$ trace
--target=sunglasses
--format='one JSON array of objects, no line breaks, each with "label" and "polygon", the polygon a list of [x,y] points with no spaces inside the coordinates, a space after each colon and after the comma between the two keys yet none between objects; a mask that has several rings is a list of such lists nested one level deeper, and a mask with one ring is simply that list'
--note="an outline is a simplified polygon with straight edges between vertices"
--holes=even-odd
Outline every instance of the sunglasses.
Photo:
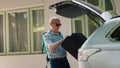
[{"label": "sunglasses", "polygon": [[61,26],[61,24],[55,23],[54,23],[57,27],[60,26]]}]

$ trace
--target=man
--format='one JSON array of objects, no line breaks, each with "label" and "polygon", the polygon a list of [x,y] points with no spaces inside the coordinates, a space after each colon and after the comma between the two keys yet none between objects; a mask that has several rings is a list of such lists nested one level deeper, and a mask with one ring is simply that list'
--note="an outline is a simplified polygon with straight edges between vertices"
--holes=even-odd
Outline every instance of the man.
[{"label": "man", "polygon": [[59,31],[61,24],[60,19],[57,17],[52,17],[52,19],[51,17],[49,21],[50,29],[50,30],[46,32],[43,36],[46,48],[47,48],[47,53],[48,57],[50,60],[49,59],[50,63],[50,67],[53,68],[70,68],[69,62],[68,62],[67,58],[67,54],[64,48],[61,47],[61,43],[63,42],[65,38],[63,38],[63,37],[60,31]]}]

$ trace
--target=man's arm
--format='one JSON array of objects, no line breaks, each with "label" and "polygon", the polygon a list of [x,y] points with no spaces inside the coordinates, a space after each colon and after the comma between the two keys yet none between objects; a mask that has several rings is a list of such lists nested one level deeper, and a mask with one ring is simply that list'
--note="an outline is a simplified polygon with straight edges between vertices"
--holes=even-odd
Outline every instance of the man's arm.
[{"label": "man's arm", "polygon": [[52,50],[56,49],[60,44],[61,46],[61,43],[66,39],[64,38],[62,39],[61,40],[54,43],[50,44],[47,45],[47,48],[52,51]]}]

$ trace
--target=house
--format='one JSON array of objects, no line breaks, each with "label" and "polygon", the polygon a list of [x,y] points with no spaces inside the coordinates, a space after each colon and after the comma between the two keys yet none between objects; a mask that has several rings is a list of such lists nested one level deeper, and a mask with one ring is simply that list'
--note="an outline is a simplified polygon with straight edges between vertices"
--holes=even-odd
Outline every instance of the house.
[{"label": "house", "polygon": [[[46,62],[45,57],[46,59],[46,55],[44,54],[42,54],[41,37],[42,33],[48,30],[49,29],[48,24],[48,19],[53,16],[57,16],[60,17],[62,24],[61,30],[64,35],[69,35],[72,33],[76,32],[80,32],[84,34],[87,38],[97,27],[97,24],[93,24],[95,23],[88,17],[86,15],[82,16],[72,19],[68,19],[61,16],[56,15],[54,11],[56,10],[51,10],[49,9],[49,5],[53,4],[59,1],[64,1],[62,0],[21,0],[12,0],[8,2],[7,0],[1,0],[0,3],[0,63],[1,63],[0,67],[3,68],[45,68]],[[115,15],[120,14],[119,4],[119,0],[84,0],[102,9],[102,10],[109,11],[115,16]],[[72,68],[78,68],[78,63],[76,59],[74,59],[69,53],[68,57],[71,67]],[[93,27],[94,28],[90,28],[87,23],[87,22],[91,22],[94,23],[89,25]]]}]

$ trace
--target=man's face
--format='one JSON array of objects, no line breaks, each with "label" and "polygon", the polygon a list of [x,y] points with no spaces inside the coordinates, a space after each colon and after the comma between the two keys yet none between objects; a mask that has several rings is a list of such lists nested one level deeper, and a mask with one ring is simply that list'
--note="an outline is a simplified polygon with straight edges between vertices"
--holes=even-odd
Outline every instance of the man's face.
[{"label": "man's face", "polygon": [[51,24],[52,30],[57,31],[60,29],[61,24],[59,19],[54,19]]}]

